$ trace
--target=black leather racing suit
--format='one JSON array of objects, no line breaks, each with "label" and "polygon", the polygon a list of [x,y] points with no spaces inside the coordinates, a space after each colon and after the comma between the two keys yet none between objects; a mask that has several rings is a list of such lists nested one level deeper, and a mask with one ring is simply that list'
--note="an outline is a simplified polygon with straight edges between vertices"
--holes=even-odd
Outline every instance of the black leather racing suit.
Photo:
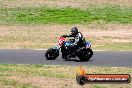
[{"label": "black leather racing suit", "polygon": [[63,37],[74,37],[74,41],[73,45],[76,45],[80,47],[83,47],[85,44],[83,36],[81,32],[79,32],[75,35],[71,35],[73,34],[67,35],[63,35]]},{"label": "black leather racing suit", "polygon": [[72,57],[71,56],[76,54],[79,49],[82,49],[80,48],[85,46],[85,42],[83,36],[81,32],[79,32],[75,35],[71,35],[73,34],[67,35],[63,35],[63,37],[74,37],[74,42],[72,48],[73,49],[72,52],[74,52],[69,55],[68,56],[68,57]]}]

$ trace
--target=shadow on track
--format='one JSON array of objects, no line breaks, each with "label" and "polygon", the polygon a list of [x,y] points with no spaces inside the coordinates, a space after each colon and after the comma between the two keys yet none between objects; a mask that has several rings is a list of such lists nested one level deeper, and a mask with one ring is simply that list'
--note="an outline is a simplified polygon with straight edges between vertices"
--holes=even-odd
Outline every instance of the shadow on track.
[{"label": "shadow on track", "polygon": [[63,60],[65,61],[69,61],[80,62],[88,62],[93,60],[83,61],[76,59],[71,59],[69,60]]}]

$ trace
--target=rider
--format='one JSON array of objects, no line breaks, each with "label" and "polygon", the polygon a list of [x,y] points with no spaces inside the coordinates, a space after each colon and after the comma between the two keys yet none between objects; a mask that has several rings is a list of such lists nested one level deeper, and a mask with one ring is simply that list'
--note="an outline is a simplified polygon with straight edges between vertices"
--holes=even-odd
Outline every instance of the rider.
[{"label": "rider", "polygon": [[76,51],[74,52],[70,55],[69,56],[68,58],[70,58],[71,55],[76,54],[74,53],[78,50],[74,50],[77,49],[74,47],[79,47],[80,48],[85,46],[85,41],[81,32],[79,32],[77,27],[73,27],[71,30],[71,34],[67,35],[63,35],[62,37],[74,37],[74,41],[72,45],[72,47],[75,49],[72,51]]}]

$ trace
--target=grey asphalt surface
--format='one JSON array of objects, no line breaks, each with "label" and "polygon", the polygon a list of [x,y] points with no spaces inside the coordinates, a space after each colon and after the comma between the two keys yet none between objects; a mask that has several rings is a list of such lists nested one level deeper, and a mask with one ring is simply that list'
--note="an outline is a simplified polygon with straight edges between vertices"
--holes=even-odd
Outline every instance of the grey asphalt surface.
[{"label": "grey asphalt surface", "polygon": [[103,66],[120,67],[132,67],[132,51],[94,51],[94,54],[90,61],[84,62],[79,62],[77,58],[72,58],[71,61],[66,61],[61,58],[61,53],[60,56],[55,60],[46,60],[45,55],[45,50],[36,50],[20,49],[1,49],[0,52],[0,64],[37,64],[54,65],[75,65],[96,66]]}]

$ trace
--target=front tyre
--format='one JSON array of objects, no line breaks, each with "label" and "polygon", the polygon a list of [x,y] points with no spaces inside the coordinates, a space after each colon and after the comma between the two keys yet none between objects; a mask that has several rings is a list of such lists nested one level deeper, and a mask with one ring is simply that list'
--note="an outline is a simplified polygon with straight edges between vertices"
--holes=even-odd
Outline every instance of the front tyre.
[{"label": "front tyre", "polygon": [[59,51],[60,50],[51,48],[47,50],[45,54],[46,60],[52,60],[56,59],[59,55]]}]

